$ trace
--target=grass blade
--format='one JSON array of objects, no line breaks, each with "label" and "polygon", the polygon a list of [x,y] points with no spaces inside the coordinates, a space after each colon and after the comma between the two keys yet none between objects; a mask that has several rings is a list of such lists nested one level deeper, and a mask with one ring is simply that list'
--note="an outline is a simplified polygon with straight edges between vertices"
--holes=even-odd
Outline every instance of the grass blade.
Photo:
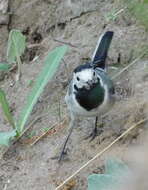
[{"label": "grass blade", "polygon": [[21,113],[21,114],[17,123],[17,132],[18,132],[20,136],[22,132],[30,114],[31,114],[33,107],[37,101],[38,97],[39,97],[48,81],[52,78],[57,69],[59,65],[60,61],[64,55],[67,49],[67,46],[63,46],[56,48],[56,49],[49,53],[45,60],[45,62],[44,66],[35,83],[34,84],[33,88],[29,95],[28,95],[26,104],[24,108]]},{"label": "grass blade", "polygon": [[15,125],[12,114],[11,115],[10,108],[8,102],[6,98],[6,96],[3,90],[1,88],[0,90],[0,103],[2,107],[2,109],[6,118],[11,126],[14,128],[12,129],[15,129]]}]

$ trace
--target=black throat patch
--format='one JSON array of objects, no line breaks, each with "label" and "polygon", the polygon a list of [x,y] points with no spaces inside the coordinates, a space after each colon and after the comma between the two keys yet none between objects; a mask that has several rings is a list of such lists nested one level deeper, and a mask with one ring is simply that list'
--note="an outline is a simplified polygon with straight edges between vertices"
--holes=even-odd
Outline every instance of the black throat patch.
[{"label": "black throat patch", "polygon": [[105,94],[105,91],[103,87],[101,86],[100,81],[99,79],[98,82],[92,85],[92,86],[89,90],[83,87],[84,88],[78,88],[75,84],[75,88],[77,91],[75,92],[75,96],[79,104],[88,111],[92,110],[92,109],[96,108],[103,103]]}]

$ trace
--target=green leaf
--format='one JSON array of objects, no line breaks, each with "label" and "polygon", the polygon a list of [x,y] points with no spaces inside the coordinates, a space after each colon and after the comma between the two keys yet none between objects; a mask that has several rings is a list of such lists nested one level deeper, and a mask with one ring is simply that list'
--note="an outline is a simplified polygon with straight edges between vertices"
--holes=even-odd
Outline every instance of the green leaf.
[{"label": "green leaf", "polygon": [[26,46],[26,42],[25,44],[26,37],[18,30],[11,30],[10,34],[9,35],[8,43],[7,54],[7,61],[10,63],[16,62],[17,57],[20,57],[24,52]]},{"label": "green leaf", "polygon": [[55,49],[47,55],[46,59],[45,60],[44,66],[36,81],[34,83],[32,90],[29,95],[28,95],[26,104],[24,108],[21,113],[21,114],[17,123],[17,130],[20,135],[28,119],[28,118],[32,111],[33,107],[37,101],[37,100],[42,92],[43,92],[43,90],[48,81],[53,77],[59,65],[61,60],[65,53],[67,49],[67,46],[62,46]]},{"label": "green leaf", "polygon": [[15,129],[15,125],[12,114],[11,115],[10,108],[8,102],[6,98],[6,96],[3,90],[1,88],[0,90],[0,103],[5,116],[11,126]]},{"label": "green leaf", "polygon": [[9,145],[10,140],[11,140],[16,136],[16,132],[14,129],[13,131],[7,132],[0,132],[0,145],[10,146]]},{"label": "green leaf", "polygon": [[106,164],[105,167],[105,174],[93,174],[88,177],[88,190],[112,190],[116,188],[120,185],[124,183],[128,177],[130,173],[130,171],[127,165],[125,165],[122,161],[114,159],[109,159]]},{"label": "green leaf", "polygon": [[128,166],[124,164],[121,160],[112,159],[108,159],[110,160],[107,160],[105,169],[105,173],[115,176],[117,176],[117,177],[121,175],[122,175],[123,177],[124,173],[128,173],[129,171],[129,170]]},{"label": "green leaf", "polygon": [[3,71],[8,71],[10,68],[12,66],[6,63],[0,63],[0,70]]},{"label": "green leaf", "polygon": [[112,190],[110,189],[114,186],[112,185],[115,184],[116,180],[114,177],[106,174],[107,175],[103,174],[93,174],[89,176],[88,179],[88,190]]}]

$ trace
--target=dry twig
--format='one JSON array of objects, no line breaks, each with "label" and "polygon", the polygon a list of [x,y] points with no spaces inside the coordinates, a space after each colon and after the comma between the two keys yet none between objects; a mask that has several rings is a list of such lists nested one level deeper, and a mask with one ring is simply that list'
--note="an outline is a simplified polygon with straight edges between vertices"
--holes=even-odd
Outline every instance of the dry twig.
[{"label": "dry twig", "polygon": [[[50,131],[56,128],[56,127],[61,126],[64,124],[67,119],[66,115],[59,124],[59,122],[54,124],[54,126],[53,124],[51,128],[50,128],[42,134],[36,139],[34,139],[36,140],[29,145],[33,146],[35,144],[44,137],[50,132],[52,132]],[[57,132],[57,130],[55,130],[52,134]]]}]

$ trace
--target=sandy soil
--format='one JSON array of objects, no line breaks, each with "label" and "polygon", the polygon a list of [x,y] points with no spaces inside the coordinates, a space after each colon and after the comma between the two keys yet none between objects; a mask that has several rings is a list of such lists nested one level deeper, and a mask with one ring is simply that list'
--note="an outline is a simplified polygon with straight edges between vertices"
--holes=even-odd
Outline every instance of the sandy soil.
[{"label": "sandy soil", "polygon": [[[5,5],[5,13],[3,13],[4,7],[0,6],[0,14],[4,17],[0,22],[0,47],[1,52],[0,61],[6,60],[5,56],[8,34],[12,28],[20,29],[27,38],[27,49],[25,55],[22,57],[23,61],[22,69],[23,73],[21,85],[14,84],[14,80],[16,71],[6,74],[2,74],[0,84],[5,91],[9,100],[14,116],[17,118],[25,103],[25,99],[32,86],[32,84],[42,67],[44,58],[50,50],[57,46],[61,45],[63,41],[69,44],[69,50],[64,59],[56,75],[53,80],[49,82],[34,109],[29,121],[30,122],[40,116],[40,117],[29,130],[25,133],[21,139],[11,146],[0,162],[0,190],[52,190],[64,180],[100,151],[108,145],[122,132],[132,125],[144,118],[148,118],[148,63],[147,59],[141,59],[137,62],[125,72],[114,80],[116,88],[117,100],[113,108],[106,116],[103,120],[104,132],[92,142],[83,139],[91,132],[94,122],[94,118],[88,119],[82,119],[75,128],[69,142],[67,159],[59,165],[57,161],[51,158],[58,154],[67,132],[69,123],[67,110],[64,99],[70,74],[75,67],[89,58],[93,51],[99,36],[103,31],[109,30],[113,30],[115,34],[107,62],[109,66],[108,70],[111,76],[118,72],[133,60],[140,55],[142,48],[148,41],[148,36],[143,27],[139,25],[126,11],[119,15],[115,21],[107,21],[106,17],[115,8],[119,9],[123,7],[120,3],[113,1],[99,1],[82,0],[78,2],[70,0],[61,1],[49,0],[40,1],[42,0],[14,0]],[[132,148],[142,143],[148,126],[146,122],[137,129],[121,140],[108,151],[86,168],[79,173],[68,185],[62,188],[64,190],[83,190],[87,189],[87,178],[89,174],[96,173],[102,173],[104,169],[104,161],[111,156],[120,158],[128,163],[127,154]],[[48,128],[54,126],[55,129],[50,131],[47,135],[35,144],[31,146],[36,137],[40,136]],[[9,126],[4,117],[0,117],[1,131],[9,130]],[[0,4],[4,6],[4,0]],[[116,68],[115,70],[111,66]],[[66,119],[62,122],[65,117]]]}]

